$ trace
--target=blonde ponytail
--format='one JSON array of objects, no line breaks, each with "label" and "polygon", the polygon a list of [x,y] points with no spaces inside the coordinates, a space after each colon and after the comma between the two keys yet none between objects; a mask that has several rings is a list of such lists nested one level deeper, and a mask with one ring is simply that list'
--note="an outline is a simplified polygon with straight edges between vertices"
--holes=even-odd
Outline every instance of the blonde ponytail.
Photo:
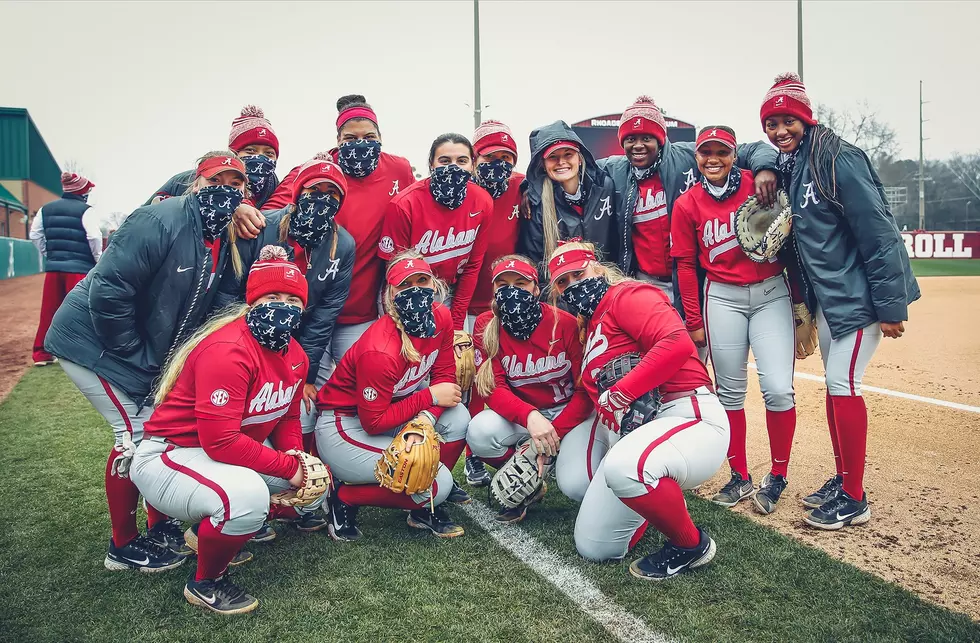
[{"label": "blonde ponytail", "polygon": [[475,381],[476,390],[484,398],[488,397],[495,388],[495,380],[492,363],[499,351],[499,342],[500,324],[498,307],[495,302],[490,305],[493,315],[484,329],[482,334],[483,360],[478,370]]},{"label": "blonde ponytail", "polygon": [[556,250],[560,234],[559,229],[554,193],[554,186],[553,181],[546,176],[543,180],[541,196],[542,222],[542,226],[544,257],[550,257]]},{"label": "blonde ponytail", "polygon": [[[401,356],[412,364],[421,362],[421,357],[411,340],[411,336],[407,333],[394,304],[393,287],[385,283],[382,301],[385,312],[393,319],[401,337]],[[387,267],[404,259],[420,259],[424,260],[424,256],[414,248],[409,248],[393,256],[388,262]],[[433,276],[432,279],[436,301],[444,300],[448,290],[446,282]],[[336,234],[335,236],[334,248],[336,248]]]},{"label": "blonde ponytail", "polygon": [[172,389],[186,362],[189,355],[205,338],[227,325],[245,316],[251,306],[244,304],[234,304],[225,311],[213,317],[204,324],[180,346],[164,369],[154,401],[156,405],[161,404]]}]

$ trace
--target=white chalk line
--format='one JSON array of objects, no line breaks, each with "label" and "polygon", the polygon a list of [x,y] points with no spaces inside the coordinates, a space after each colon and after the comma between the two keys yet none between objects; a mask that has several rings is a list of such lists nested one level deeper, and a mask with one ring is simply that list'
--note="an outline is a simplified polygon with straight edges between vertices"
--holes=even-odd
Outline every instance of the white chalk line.
[{"label": "white chalk line", "polygon": [[[861,387],[862,392],[866,391],[913,401],[925,403],[967,412],[980,414],[980,407],[943,400],[877,387],[862,384]],[[821,383],[825,383],[825,377],[802,372],[796,372],[794,377]],[[750,368],[757,369],[757,365],[749,361],[748,365]]]},{"label": "white chalk line", "polygon": [[518,526],[499,524],[494,518],[493,512],[480,502],[475,501],[461,508],[502,547],[511,553],[537,574],[549,582],[612,635],[625,643],[642,642],[667,643],[672,640],[650,629],[641,619],[616,603],[580,572],[566,563]]}]

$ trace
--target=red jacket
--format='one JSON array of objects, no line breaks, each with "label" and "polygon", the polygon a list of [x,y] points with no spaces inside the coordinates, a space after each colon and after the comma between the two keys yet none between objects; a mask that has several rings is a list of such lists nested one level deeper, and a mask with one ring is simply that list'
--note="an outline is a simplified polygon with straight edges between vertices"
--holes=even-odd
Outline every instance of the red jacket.
[{"label": "red jacket", "polygon": [[421,358],[420,363],[411,363],[401,356],[401,336],[392,318],[386,314],[369,327],[344,355],[331,377],[320,390],[317,396],[317,408],[323,410],[342,410],[356,414],[366,432],[373,435],[380,434],[402,426],[425,409],[439,417],[444,409],[433,405],[429,385],[456,381],[452,321],[448,310],[440,304],[434,304],[437,334],[431,338],[410,337]]},{"label": "red jacket", "polygon": [[[384,276],[384,263],[378,259],[376,249],[381,236],[383,217],[391,198],[415,182],[408,159],[381,152],[378,167],[366,178],[357,178],[345,175],[348,187],[343,206],[337,216],[336,222],[351,234],[355,242],[355,256],[350,293],[337,319],[339,324],[356,324],[378,319],[378,297]],[[293,202],[294,183],[301,166],[297,166],[286,177],[263,207],[264,211],[278,209]],[[336,163],[337,148],[330,151]]]},{"label": "red jacket", "polygon": [[[507,420],[526,427],[528,415],[535,410],[548,409],[564,404],[568,404],[552,423],[561,438],[591,414],[594,407],[585,390],[575,382],[581,367],[583,351],[576,319],[567,313],[547,304],[540,304],[544,313],[541,321],[527,341],[518,340],[501,328],[499,332],[499,350],[492,362],[495,386],[487,401],[488,407]],[[478,316],[474,331],[477,366],[481,364],[486,353],[483,347],[483,332],[494,315],[491,311]]]},{"label": "red jacket", "polygon": [[386,213],[378,253],[385,262],[402,250],[413,247],[423,254],[436,276],[455,286],[451,310],[453,326],[456,330],[462,330],[467,310],[473,295],[491,233],[489,229],[494,207],[492,198],[484,189],[471,182],[467,187],[467,194],[462,205],[453,211],[436,202],[429,191],[430,178],[414,184],[391,200]]},{"label": "red jacket", "polygon": [[695,260],[706,270],[708,280],[742,286],[761,282],[782,273],[784,267],[778,259],[763,263],[754,262],[743,252],[736,238],[735,212],[755,191],[754,179],[751,170],[741,170],[742,177],[739,189],[731,196],[720,202],[711,196],[699,182],[676,200],[672,213],[671,234],[672,242],[671,255],[677,259],[679,289],[684,308],[687,330],[704,328],[700,307]]},{"label": "red jacket", "polygon": [[661,289],[649,284],[630,281],[611,286],[599,304],[589,323],[583,363],[582,382],[595,404],[598,399],[597,378],[603,366],[613,358],[629,352],[641,354],[641,362],[616,384],[616,388],[633,399],[658,388],[663,393],[687,391],[712,384],[704,365],[699,359],[696,348],[676,311]]},{"label": "red jacket", "polygon": [[523,174],[514,172],[509,181],[507,191],[494,201],[493,212],[490,225],[492,231],[477,282],[476,288],[469,306],[468,313],[477,316],[489,310],[493,296],[492,271],[492,262],[499,257],[514,253],[518,239],[519,229],[518,207],[521,199],[520,184],[525,178]]},{"label": "red jacket", "polygon": [[[243,317],[219,329],[204,339],[190,354],[172,389],[144,426],[145,436],[160,436],[179,446],[203,448],[206,454],[215,461],[245,467],[262,474],[289,479],[297,470],[297,459],[282,452],[292,449],[302,450],[299,406],[308,365],[306,354],[295,339],[291,339],[285,356],[262,347],[255,341]],[[263,442],[270,437],[274,448],[266,447]]]}]

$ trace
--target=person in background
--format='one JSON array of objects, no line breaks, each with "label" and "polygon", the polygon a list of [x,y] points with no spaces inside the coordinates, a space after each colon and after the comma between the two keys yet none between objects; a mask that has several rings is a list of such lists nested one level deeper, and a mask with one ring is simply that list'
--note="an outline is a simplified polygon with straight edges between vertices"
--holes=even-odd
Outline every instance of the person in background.
[{"label": "person in background", "polygon": [[55,314],[67,295],[97,263],[102,253],[102,237],[97,214],[86,201],[95,185],[86,178],[75,173],[64,172],[61,177],[63,193],[60,199],[47,204],[39,209],[32,222],[29,237],[45,260],[45,279],[42,292],[40,319],[33,347],[34,366],[44,366],[57,362],[57,358],[44,350],[45,337]]}]

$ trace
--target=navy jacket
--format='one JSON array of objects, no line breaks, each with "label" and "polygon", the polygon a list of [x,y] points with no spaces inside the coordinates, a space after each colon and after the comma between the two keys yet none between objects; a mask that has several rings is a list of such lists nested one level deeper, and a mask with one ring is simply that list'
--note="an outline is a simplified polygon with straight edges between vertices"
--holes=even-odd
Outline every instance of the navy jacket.
[{"label": "navy jacket", "polygon": [[[142,205],[150,205],[156,199],[165,199],[184,195],[195,179],[196,170],[187,170],[173,176]],[[277,176],[273,174],[267,182],[262,194],[254,194],[249,197],[254,206],[258,209],[272,196],[279,183]]]},{"label": "navy jacket", "polygon": [[[335,224],[320,245],[309,254],[305,274],[308,284],[308,300],[296,338],[308,356],[310,364],[306,382],[314,383],[318,373],[318,366],[323,356],[331,347],[335,323],[349,292],[355,256],[355,243],[352,236],[343,228]],[[279,230],[280,224],[287,212],[296,206],[290,205],[285,208],[265,213],[266,225],[256,240],[238,242],[248,268],[257,260],[260,250],[267,245],[277,245],[286,249],[291,259],[295,257],[293,246],[289,241],[280,242]],[[330,253],[334,236],[338,236],[335,257],[331,260]]]},{"label": "navy jacket", "polygon": [[96,265],[81,218],[90,207],[83,198],[76,195],[65,193],[60,199],[43,206],[41,223],[44,231],[45,251],[46,256],[45,271],[85,274]]},{"label": "navy jacket", "polygon": [[[547,189],[553,189],[560,239],[565,240],[576,237],[595,244],[601,252],[604,259],[613,260],[619,255],[618,236],[614,227],[615,189],[612,180],[600,169],[591,153],[574,132],[564,121],[558,121],[534,130],[530,133],[531,160],[521,189],[525,196],[530,216],[521,219],[517,248],[517,252],[526,255],[534,261],[546,263],[542,223],[541,190],[547,180]],[[544,168],[542,154],[549,145],[562,140],[577,142],[585,159],[585,172],[584,187],[588,195],[581,216],[565,201],[563,188],[548,178]]]},{"label": "navy jacket", "polygon": [[[140,406],[148,403],[161,368],[177,346],[197,329],[210,305],[217,288],[207,289],[212,272],[212,253],[204,244],[197,196],[192,194],[137,209],[113,235],[110,244],[98,263],[80,284],[71,291],[55,315],[45,341],[45,350],[93,371],[124,392]],[[228,246],[222,243],[215,275],[227,264]]]},{"label": "navy jacket", "polygon": [[866,154],[851,144],[843,142],[835,167],[836,197],[842,207],[838,208],[821,195],[812,177],[809,159],[812,136],[806,135],[800,145],[788,191],[794,212],[792,231],[793,245],[787,250],[794,259],[787,262],[801,277],[806,302],[812,311],[819,306],[835,339],[877,322],[898,322],[908,320],[908,305],[921,296],[905,246],[894,218],[888,207],[883,187]]}]

